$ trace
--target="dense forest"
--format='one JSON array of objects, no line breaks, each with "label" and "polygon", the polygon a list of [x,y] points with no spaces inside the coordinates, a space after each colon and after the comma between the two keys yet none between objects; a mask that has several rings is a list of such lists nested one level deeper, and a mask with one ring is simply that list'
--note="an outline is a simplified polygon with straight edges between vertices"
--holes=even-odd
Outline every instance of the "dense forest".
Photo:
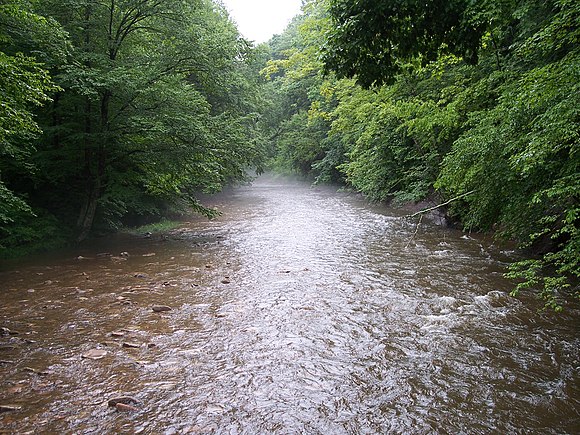
[{"label": "dense forest", "polygon": [[217,191],[226,183],[245,179],[248,166],[261,168],[263,154],[257,124],[259,70],[263,66],[267,53],[242,39],[224,9],[209,0],[109,0],[46,0],[40,1],[14,0],[0,6],[1,75],[2,107],[0,113],[1,160],[0,165],[0,229],[3,249],[13,251],[29,244],[54,245],[70,240],[80,241],[97,232],[115,228],[124,223],[191,207],[203,213],[212,214],[196,200],[195,191]]},{"label": "dense forest", "polygon": [[550,306],[558,311],[567,300],[580,298],[580,3],[573,0],[456,0],[311,0],[303,2],[303,13],[267,44],[255,45],[241,37],[223,6],[210,0],[7,0],[0,5],[0,251],[9,256],[33,246],[46,248],[191,207],[211,217],[212,212],[197,201],[196,192],[214,192],[226,184],[247,181],[250,168],[259,172],[266,167],[300,172],[319,183],[340,182],[375,200],[399,204],[427,199],[446,206],[449,222],[467,231],[492,231],[498,237],[517,241],[528,253],[527,259],[513,264],[508,275],[516,280],[514,293],[530,287]]}]

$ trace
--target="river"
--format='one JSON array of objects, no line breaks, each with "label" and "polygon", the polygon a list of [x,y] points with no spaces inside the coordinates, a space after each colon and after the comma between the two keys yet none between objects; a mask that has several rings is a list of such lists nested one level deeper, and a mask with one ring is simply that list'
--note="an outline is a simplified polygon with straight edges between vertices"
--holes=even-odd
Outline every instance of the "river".
[{"label": "river", "polygon": [[[262,177],[250,186],[237,188],[209,199],[224,215],[212,221],[193,217],[176,230],[149,238],[123,235],[96,241],[79,248],[4,264],[0,276],[1,319],[0,354],[0,405],[13,406],[0,414],[0,433],[309,434],[400,434],[577,433],[580,428],[580,368],[579,311],[569,308],[562,314],[538,311],[542,305],[531,296],[508,297],[512,284],[501,276],[517,252],[494,244],[489,237],[468,235],[423,221],[418,229],[396,209],[370,205],[358,196],[283,178]],[[128,395],[127,406],[108,407],[109,400]],[[171,311],[153,312],[155,305],[167,306]]]}]

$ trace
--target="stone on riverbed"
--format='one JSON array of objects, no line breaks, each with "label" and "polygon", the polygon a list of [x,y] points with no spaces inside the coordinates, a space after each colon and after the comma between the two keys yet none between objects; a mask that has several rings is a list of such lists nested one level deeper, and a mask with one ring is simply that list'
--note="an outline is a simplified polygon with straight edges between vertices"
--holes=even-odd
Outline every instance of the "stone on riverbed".
[{"label": "stone on riverbed", "polygon": [[1,413],[6,412],[17,411],[21,409],[22,409],[22,407],[17,405],[0,405],[0,411]]},{"label": "stone on riverbed", "polygon": [[82,358],[95,360],[100,359],[107,355],[108,351],[101,349],[92,349],[82,354]]},{"label": "stone on riverbed", "polygon": [[172,308],[168,306],[164,305],[155,305],[151,307],[154,312],[161,312],[172,311]]},{"label": "stone on riverbed", "polygon": [[137,343],[131,342],[123,342],[122,347],[129,348],[137,348],[141,347],[141,345]]},{"label": "stone on riverbed", "polygon": [[115,407],[118,411],[127,412],[132,412],[139,411],[139,408],[135,407],[136,406],[121,403],[117,403],[115,406]]},{"label": "stone on riverbed", "polygon": [[142,403],[137,399],[130,396],[121,396],[119,397],[113,398],[108,401],[108,406],[116,408],[118,411],[131,412],[137,411],[139,410],[138,406]]}]

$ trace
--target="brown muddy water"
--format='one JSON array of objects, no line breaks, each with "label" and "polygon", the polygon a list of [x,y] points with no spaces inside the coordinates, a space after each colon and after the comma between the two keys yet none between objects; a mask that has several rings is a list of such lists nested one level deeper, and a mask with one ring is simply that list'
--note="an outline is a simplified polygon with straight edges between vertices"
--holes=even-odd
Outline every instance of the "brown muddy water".
[{"label": "brown muddy water", "polygon": [[[507,295],[512,284],[501,276],[515,254],[482,237],[470,236],[424,222],[414,238],[415,223],[401,218],[403,212],[368,205],[359,197],[286,180],[263,177],[248,187],[239,188],[211,200],[225,214],[212,222],[197,217],[163,237],[114,237],[76,249],[4,265],[0,277],[1,318],[0,355],[0,404],[14,407],[0,413],[0,433],[142,433],[165,434],[197,433],[256,434],[398,434],[577,433],[580,429],[580,361],[578,312],[571,309],[560,315],[537,311],[540,306],[532,296],[514,300]],[[130,395],[128,406],[108,407],[108,400]],[[153,305],[171,306],[172,311],[152,312]]]}]

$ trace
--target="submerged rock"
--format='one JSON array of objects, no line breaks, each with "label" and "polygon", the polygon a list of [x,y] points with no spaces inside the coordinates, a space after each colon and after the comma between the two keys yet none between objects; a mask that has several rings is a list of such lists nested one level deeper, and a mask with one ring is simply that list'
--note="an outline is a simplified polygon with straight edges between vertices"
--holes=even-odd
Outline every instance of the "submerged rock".
[{"label": "submerged rock", "polygon": [[82,358],[89,359],[94,359],[92,360],[100,359],[106,356],[108,352],[106,350],[100,349],[92,349],[82,354]]},{"label": "submerged rock", "polygon": [[5,327],[1,327],[0,330],[0,335],[3,336],[15,335],[19,335],[19,333],[18,331],[10,330],[10,329]]},{"label": "submerged rock", "polygon": [[117,403],[115,406],[115,407],[118,411],[125,412],[134,412],[139,411],[139,408],[136,407],[132,405],[121,403]]},{"label": "submerged rock", "polygon": [[116,408],[118,411],[129,412],[134,412],[139,410],[138,406],[142,403],[137,399],[131,396],[119,396],[108,400],[108,406]]},{"label": "submerged rock", "polygon": [[162,305],[155,305],[151,307],[154,312],[161,312],[172,311],[172,308],[168,306]]},{"label": "submerged rock", "polygon": [[22,407],[17,405],[11,405],[5,404],[7,405],[0,405],[0,412],[6,412],[17,411],[21,409],[22,409]]},{"label": "submerged rock", "polygon": [[129,348],[137,348],[141,347],[140,344],[132,342],[123,342],[122,347]]}]

